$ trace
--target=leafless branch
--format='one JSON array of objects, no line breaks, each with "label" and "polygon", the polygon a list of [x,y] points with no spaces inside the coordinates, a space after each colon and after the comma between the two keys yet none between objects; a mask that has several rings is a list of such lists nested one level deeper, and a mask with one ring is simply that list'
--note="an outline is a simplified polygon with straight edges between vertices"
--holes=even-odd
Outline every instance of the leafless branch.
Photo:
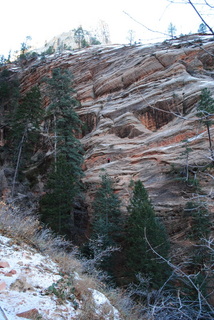
[{"label": "leafless branch", "polygon": [[128,13],[124,11],[123,11],[126,15],[138,24],[140,25],[149,31],[155,33],[161,34],[166,36],[169,37],[170,35],[166,33],[151,29],[152,28],[149,28],[134,18]]},{"label": "leafless branch", "polygon": [[[186,2],[185,3],[190,5],[191,5],[193,9],[199,17],[201,20],[207,27],[210,31],[212,35],[213,34],[214,36],[214,32],[210,26],[205,20],[202,15],[196,7],[197,2],[196,4],[191,0],[186,0]],[[179,2],[181,1],[176,2],[173,0],[168,0],[169,2],[173,4],[174,3],[185,4],[183,3],[185,2]],[[213,6],[212,6],[208,3],[209,2],[205,0],[205,4],[211,8],[213,8]]]},{"label": "leafless branch", "polygon": [[[198,300],[199,310],[198,315],[196,319],[199,319],[202,311],[202,302],[204,303],[213,315],[214,315],[214,310],[212,306],[209,303],[206,298],[203,294],[200,288],[200,287],[197,286],[193,280],[197,275],[189,275],[183,271],[180,267],[175,265],[171,262],[159,254],[151,245],[147,237],[146,231],[146,227],[144,230],[144,236],[147,243],[150,249],[155,255],[161,259],[171,267],[177,275],[181,277],[182,280],[184,280],[184,283],[187,284],[189,283],[191,286],[196,292],[198,296]],[[186,279],[187,281],[187,282],[185,281]]]},{"label": "leafless branch", "polygon": [[210,7],[210,8],[214,8],[214,6],[210,4],[209,4],[207,0],[204,0],[206,5]]}]

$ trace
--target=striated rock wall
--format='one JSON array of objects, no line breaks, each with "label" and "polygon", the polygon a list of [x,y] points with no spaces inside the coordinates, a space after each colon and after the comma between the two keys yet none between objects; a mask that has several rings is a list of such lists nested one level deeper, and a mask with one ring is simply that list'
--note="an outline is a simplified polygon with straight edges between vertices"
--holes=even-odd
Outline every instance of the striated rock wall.
[{"label": "striated rock wall", "polygon": [[[115,180],[115,190],[123,200],[124,212],[130,195],[129,184],[131,179],[139,179],[143,181],[158,215],[163,218],[171,235],[177,237],[183,234],[184,230],[188,230],[188,224],[183,217],[182,211],[185,204],[194,194],[194,188],[176,180],[172,172],[172,166],[184,167],[186,160],[182,155],[185,144],[182,140],[189,139],[189,144],[192,149],[190,154],[189,163],[194,167],[207,163],[210,153],[206,129],[197,119],[195,112],[195,107],[203,88],[209,88],[214,95],[214,42],[212,38],[201,38],[197,36],[190,39],[186,38],[154,45],[126,46],[108,46],[92,47],[85,50],[51,56],[44,62],[34,61],[20,73],[23,91],[27,91],[33,85],[40,84],[45,96],[45,92],[41,79],[51,73],[51,68],[60,67],[69,69],[74,76],[74,83],[77,99],[81,102],[81,106],[77,110],[81,118],[87,125],[82,140],[85,149],[84,178],[88,190],[86,201],[90,203],[103,168]],[[208,173],[201,173],[196,177],[200,179],[203,192],[210,194],[207,198],[210,210],[214,213],[213,199],[214,195],[213,186],[213,169]],[[214,137],[214,128],[212,127],[210,136]],[[44,104],[49,104],[46,98]],[[109,157],[110,163],[106,162]]]}]

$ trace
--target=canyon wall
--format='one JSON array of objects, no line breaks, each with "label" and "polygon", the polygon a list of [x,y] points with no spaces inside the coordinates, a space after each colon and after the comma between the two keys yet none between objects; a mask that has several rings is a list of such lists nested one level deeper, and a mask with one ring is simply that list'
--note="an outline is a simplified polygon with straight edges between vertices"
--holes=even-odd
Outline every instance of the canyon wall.
[{"label": "canyon wall", "polygon": [[[14,67],[13,71],[18,73],[22,84],[22,90],[26,91],[35,84],[39,84],[45,96],[45,90],[42,81],[43,77],[50,75],[52,69],[58,67],[69,69],[74,77],[74,87],[77,99],[82,103],[76,110],[81,118],[86,124],[81,141],[85,150],[84,179],[87,189],[86,201],[89,207],[98,183],[103,169],[112,177],[115,183],[115,189],[123,203],[123,209],[125,213],[131,191],[129,187],[130,181],[140,179],[146,188],[157,213],[164,221],[172,239],[178,239],[188,232],[188,222],[183,215],[183,209],[187,201],[191,198],[197,198],[194,187],[179,180],[186,165],[186,158],[184,153],[186,144],[184,140],[188,140],[188,144],[191,149],[188,160],[191,167],[190,173],[192,177],[200,180],[202,192],[205,196],[210,210],[214,214],[213,168],[205,171],[198,171],[198,167],[207,164],[210,160],[209,142],[206,127],[201,124],[196,115],[196,105],[200,98],[201,90],[207,87],[214,95],[214,40],[210,37],[191,36],[153,45],[119,46],[95,46],[81,51],[65,52],[61,54],[47,57],[46,61],[35,60],[30,63],[21,71]],[[214,128],[212,127],[210,136],[214,137]],[[45,97],[45,103],[47,106],[48,101]]]}]

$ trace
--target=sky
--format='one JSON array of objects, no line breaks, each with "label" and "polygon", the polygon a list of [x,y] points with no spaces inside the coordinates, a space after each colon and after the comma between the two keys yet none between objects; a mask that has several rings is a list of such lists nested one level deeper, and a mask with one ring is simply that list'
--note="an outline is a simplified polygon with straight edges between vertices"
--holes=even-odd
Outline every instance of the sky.
[{"label": "sky", "polygon": [[[81,0],[39,0],[35,1],[29,0],[9,0],[1,2],[0,37],[0,54],[6,57],[11,49],[13,51],[21,49],[21,43],[25,42],[28,35],[32,38],[31,45],[40,47],[44,45],[45,41],[48,41],[55,36],[78,27],[82,25],[83,29],[90,30],[96,29],[100,20],[105,21],[109,27],[111,40],[113,44],[128,43],[128,31],[133,29],[136,42],[140,39],[142,43],[147,42],[162,41],[165,37],[159,33],[151,32],[138,23],[133,20],[133,18],[148,28],[160,32],[167,33],[170,22],[177,28],[176,35],[192,33],[197,32],[201,21],[196,14],[190,5],[180,4],[171,4],[166,0]],[[185,2],[185,0],[180,0],[180,2]]]}]

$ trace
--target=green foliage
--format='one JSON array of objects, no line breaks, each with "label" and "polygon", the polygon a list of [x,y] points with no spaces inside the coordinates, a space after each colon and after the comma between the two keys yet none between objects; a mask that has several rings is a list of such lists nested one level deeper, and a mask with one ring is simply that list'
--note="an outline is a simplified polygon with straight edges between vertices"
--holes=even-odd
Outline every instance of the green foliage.
[{"label": "green foliage", "polygon": [[57,163],[52,166],[51,172],[48,178],[47,189],[46,194],[42,198],[40,202],[40,208],[41,218],[43,222],[50,226],[53,231],[62,235],[66,235],[68,239],[71,233],[72,223],[72,207],[74,200],[74,198],[77,193],[77,186],[73,174],[73,169],[67,161],[64,155],[60,155],[58,158]]},{"label": "green foliage", "polygon": [[198,110],[197,116],[201,118],[201,121],[205,123],[205,124],[210,123],[210,119],[211,117],[214,113],[214,100],[212,97],[211,91],[208,89],[206,88],[201,91],[201,93],[200,100],[197,107],[197,112]]},{"label": "green foliage", "polygon": [[44,112],[42,108],[41,107],[41,96],[40,89],[36,86],[35,86],[27,92],[16,109],[13,118],[13,125],[14,135],[19,136],[19,132],[21,132],[21,136],[26,129],[30,132],[39,130],[39,126],[41,122]]},{"label": "green foliage", "polygon": [[9,70],[5,69],[0,73],[0,107],[2,112],[12,111],[17,106],[19,97],[19,82],[18,80],[11,77],[11,73]]},{"label": "green foliage", "polygon": [[13,180],[12,195],[14,195],[14,191],[16,180],[17,174],[19,173],[20,165],[25,166],[30,160],[36,144],[38,142],[40,131],[39,125],[41,121],[43,115],[43,111],[41,107],[41,96],[39,88],[36,86],[26,93],[26,94],[22,99],[21,103],[18,104],[16,109],[12,117],[11,140],[11,144],[15,157],[15,172]]},{"label": "green foliage", "polygon": [[191,229],[189,233],[189,237],[192,239],[196,240],[200,240],[201,238],[205,238],[210,235],[211,228],[211,224],[209,216],[209,212],[206,207],[205,203],[201,202],[200,203],[194,202],[187,202],[184,211],[187,216],[191,217]]},{"label": "green foliage", "polygon": [[[118,247],[121,240],[121,235],[123,228],[120,207],[120,201],[117,196],[114,192],[112,179],[106,174],[101,175],[102,182],[100,186],[97,190],[94,200],[92,204],[93,212],[92,229],[92,233],[91,237],[93,242],[93,251],[90,245],[90,241],[85,247],[85,251],[86,255],[95,260],[97,254],[101,257],[101,261],[98,262],[100,268],[109,274],[112,280],[115,281],[115,271],[117,263],[118,254],[116,254],[114,249]],[[107,255],[101,253],[103,252],[108,252]]]},{"label": "green foliage", "polygon": [[77,27],[79,28],[73,30],[74,32],[74,39],[77,44],[79,49],[82,48],[87,47],[88,45],[88,44],[85,38],[85,35],[89,33],[88,32],[84,30],[83,29],[81,25],[80,27]]},{"label": "green foliage", "polygon": [[180,182],[185,183],[187,187],[191,187],[192,189],[196,191],[200,191],[200,183],[194,171],[189,165],[186,161],[186,165],[182,166],[176,166],[175,164],[171,164],[171,167],[169,173],[175,177],[174,179],[178,182]]},{"label": "green foliage", "polygon": [[49,46],[47,50],[42,53],[42,55],[50,55],[54,53],[55,53],[55,48],[54,50],[53,46]]},{"label": "green foliage", "polygon": [[4,55],[0,55],[0,66],[4,65],[5,64],[7,60]]},{"label": "green foliage", "polygon": [[27,58],[27,54],[26,56],[28,49],[29,51],[30,47],[29,42],[33,39],[29,36],[27,36],[25,40],[26,41],[21,43],[20,56],[19,55],[20,60],[24,60]]},{"label": "green foliage", "polygon": [[98,189],[96,193],[95,198],[92,205],[93,209],[92,234],[92,238],[96,238],[99,236],[103,237],[104,241],[104,246],[115,246],[117,243],[121,228],[121,224],[122,220],[121,221],[120,201],[118,197],[114,192],[113,187],[113,182],[111,178],[106,174],[101,176],[102,182],[101,180],[101,185]]},{"label": "green foliage", "polygon": [[25,147],[25,158],[29,158],[35,145],[38,140],[40,131],[40,124],[44,114],[44,112],[41,106],[41,94],[39,88],[35,86],[27,92],[18,105],[14,112],[12,119],[12,128],[11,132],[12,144],[14,147],[14,151],[18,152],[20,146],[20,142],[24,137]]},{"label": "green foliage", "polygon": [[76,137],[79,132],[82,123],[74,109],[79,103],[72,95],[73,91],[71,84],[72,75],[66,70],[57,68],[52,71],[52,77],[45,80],[48,85],[49,95],[51,102],[48,109],[46,119],[49,123],[49,133],[52,139],[52,147],[54,155],[54,162],[50,171],[48,179],[46,195],[41,199],[40,206],[41,217],[42,221],[48,224],[54,231],[70,238],[73,225],[72,218],[72,213],[74,204],[74,200],[80,191],[80,178],[84,175],[81,167],[83,159],[83,151],[80,142]]},{"label": "green foliage", "polygon": [[80,141],[76,137],[80,132],[80,130],[82,123],[78,115],[75,111],[75,107],[79,105],[79,103],[72,95],[74,91],[71,86],[72,84],[72,76],[69,71],[57,68],[52,71],[52,78],[46,80],[49,86],[49,94],[51,101],[51,103],[48,109],[47,119],[50,119],[52,125],[51,129],[55,135],[56,139],[56,150],[57,154],[61,154],[65,155],[67,160],[71,166],[73,175],[80,178],[82,175],[82,171],[81,167],[83,159],[83,150]]},{"label": "green foliage", "polygon": [[75,295],[75,289],[73,281],[73,279],[70,275],[69,277],[65,277],[60,279],[55,283],[54,283],[46,289],[45,293],[46,295],[50,295],[54,294],[61,302],[62,303],[66,300],[68,300],[72,302],[74,306],[74,308],[77,308],[78,306]]},{"label": "green foliage", "polygon": [[140,273],[151,279],[151,285],[157,287],[163,283],[163,282],[168,276],[169,269],[166,263],[158,263],[156,255],[151,250],[145,238],[145,233],[150,244],[159,254],[165,258],[168,256],[169,244],[165,230],[162,224],[156,219],[154,210],[150,201],[146,190],[141,181],[137,180],[134,184],[133,195],[130,201],[130,206],[128,207],[129,215],[127,223],[127,265],[129,272],[129,277],[134,283],[136,280],[135,276]]},{"label": "green foliage", "polygon": [[176,28],[171,22],[168,27],[168,32],[171,38],[174,38],[175,37],[176,29]]},{"label": "green foliage", "polygon": [[202,22],[199,26],[198,31],[200,33],[206,33],[207,31],[207,26],[203,23]]},{"label": "green foliage", "polygon": [[90,39],[90,44],[93,45],[99,45],[102,43],[95,37],[97,36],[91,36]]}]

